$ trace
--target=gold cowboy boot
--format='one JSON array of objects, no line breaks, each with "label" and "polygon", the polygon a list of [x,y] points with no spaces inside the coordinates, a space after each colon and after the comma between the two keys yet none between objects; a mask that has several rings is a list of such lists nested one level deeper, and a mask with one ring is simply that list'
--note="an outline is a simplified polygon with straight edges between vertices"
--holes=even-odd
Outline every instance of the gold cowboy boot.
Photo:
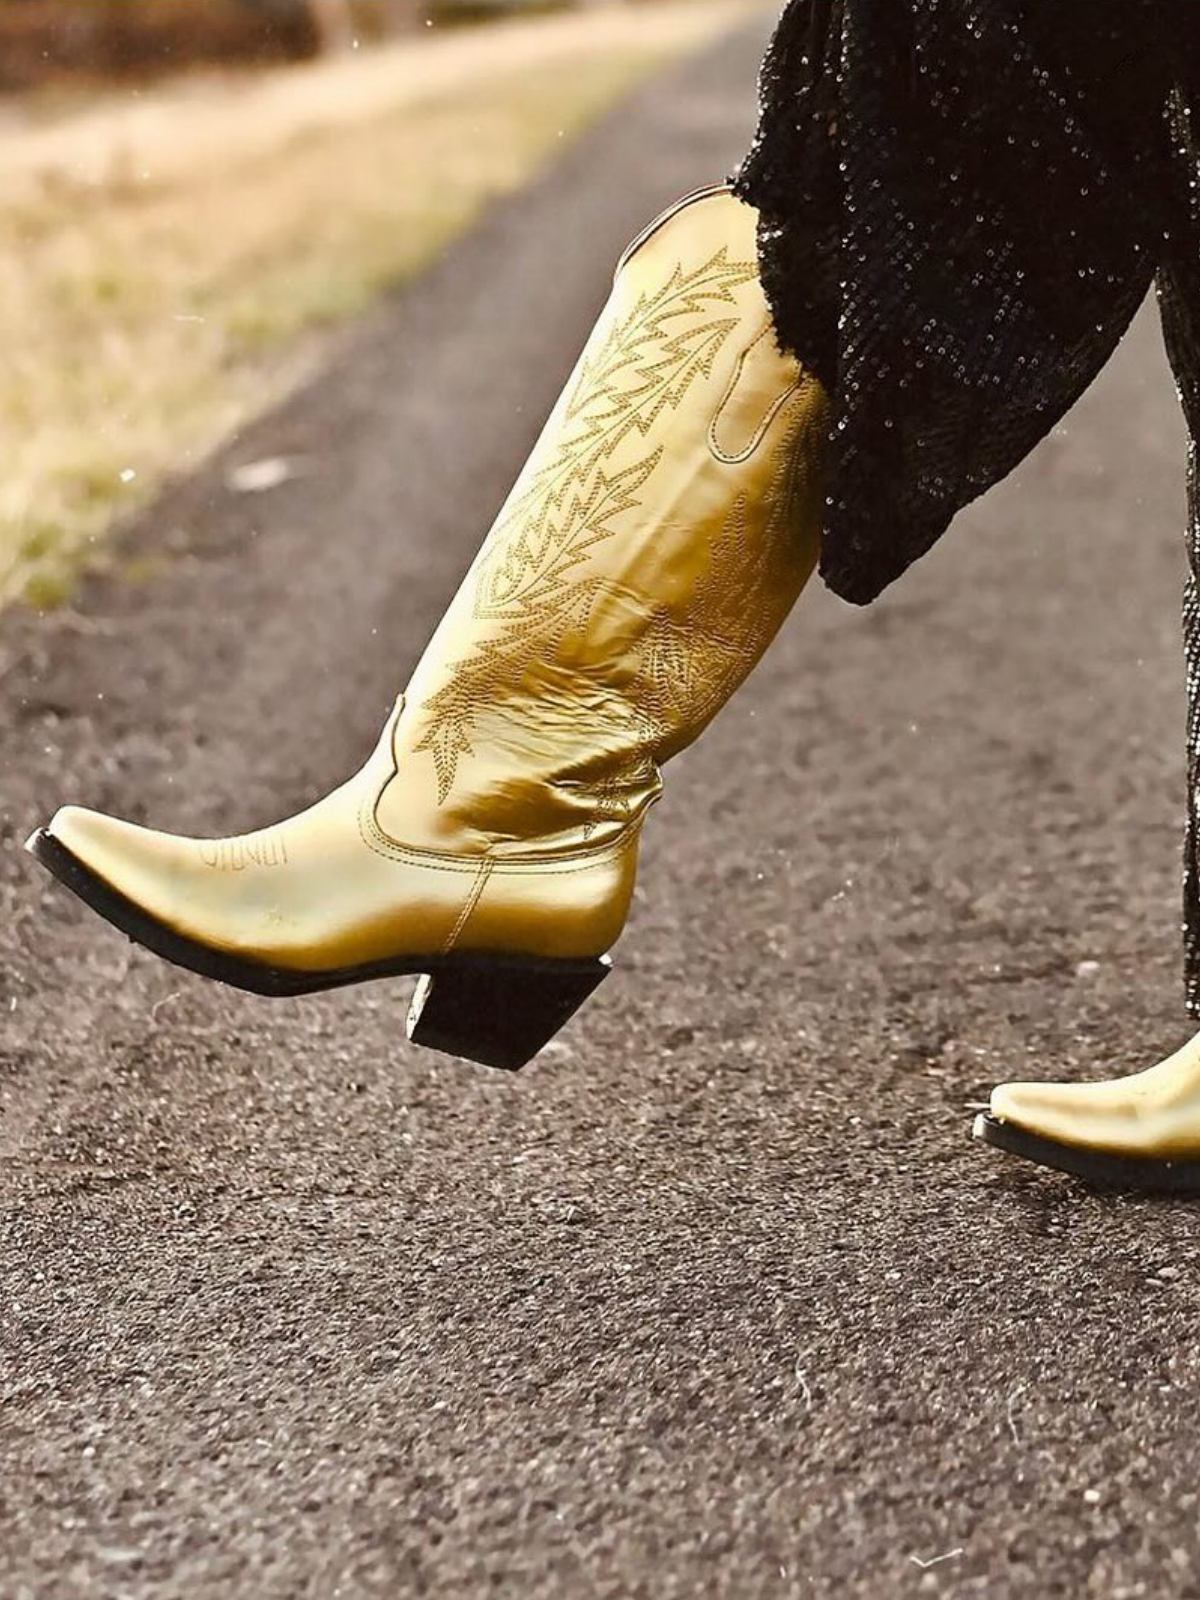
[{"label": "gold cowboy boot", "polygon": [[606,975],[631,902],[642,822],[661,791],[660,764],[694,740],[762,656],[818,558],[827,403],[819,382],[778,350],[757,269],[756,213],[720,187],[687,197],[649,227],[621,258],[610,299],[532,454],[363,769],[306,812],[256,834],[215,841],[174,837],[70,806],[28,842],[34,855],[79,896],[139,943],[181,966],[255,993],[289,996],[398,974],[422,974],[408,1022],[411,1039],[472,1060],[515,1070],[546,1043]]},{"label": "gold cowboy boot", "polygon": [[985,1142],[1035,1162],[1103,1185],[1149,1191],[1200,1194],[1200,1038],[1198,1034],[1170,1057],[1136,1074],[1091,1083],[1013,1083],[1000,1086],[991,1095],[989,1111],[976,1118],[975,1134]]}]

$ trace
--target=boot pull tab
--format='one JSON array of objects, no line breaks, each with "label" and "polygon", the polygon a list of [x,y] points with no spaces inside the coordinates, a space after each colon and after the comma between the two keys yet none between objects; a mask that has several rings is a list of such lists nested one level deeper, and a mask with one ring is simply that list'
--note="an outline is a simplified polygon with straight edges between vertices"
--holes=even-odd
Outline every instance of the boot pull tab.
[{"label": "boot pull tab", "polygon": [[717,409],[709,429],[709,443],[713,456],[728,465],[747,461],[761,443],[775,418],[801,385],[802,373],[795,359],[779,351],[772,324],[769,320],[741,354],[728,387]]}]

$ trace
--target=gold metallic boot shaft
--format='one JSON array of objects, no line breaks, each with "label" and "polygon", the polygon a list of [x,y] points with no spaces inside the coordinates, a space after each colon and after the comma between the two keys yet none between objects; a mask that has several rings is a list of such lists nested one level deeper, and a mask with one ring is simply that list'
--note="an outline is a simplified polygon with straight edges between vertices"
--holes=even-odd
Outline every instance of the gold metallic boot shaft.
[{"label": "gold metallic boot shaft", "polygon": [[528,462],[410,681],[398,734],[403,778],[380,799],[379,819],[386,832],[414,844],[460,852],[523,850],[530,839],[563,854],[616,835],[658,798],[658,765],[693,741],[746,676],[789,612],[818,557],[825,403],[818,383],[778,351],[756,264],[756,213],[722,189],[682,202],[636,241],[619,266],[612,295]]},{"label": "gold metallic boot shaft", "polygon": [[363,770],[315,807],[263,833],[219,842],[176,838],[68,807],[35,842],[35,853],[110,919],[172,959],[246,987],[289,992],[492,953],[550,961],[593,961],[618,938],[632,897],[641,820],[661,792],[660,764],[696,737],[761,656],[816,564],[826,403],[818,383],[777,350],[756,266],[755,213],[719,189],[683,201],[648,230],[622,259],[610,299],[542,435]]}]

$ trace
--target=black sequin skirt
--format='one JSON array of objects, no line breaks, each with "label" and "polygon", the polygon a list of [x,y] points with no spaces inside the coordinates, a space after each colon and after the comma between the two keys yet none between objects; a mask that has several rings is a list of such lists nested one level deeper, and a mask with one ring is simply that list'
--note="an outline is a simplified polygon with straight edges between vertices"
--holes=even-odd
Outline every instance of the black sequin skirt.
[{"label": "black sequin skirt", "polygon": [[1168,348],[1189,427],[1189,570],[1183,607],[1188,686],[1188,822],[1185,846],[1185,948],[1188,1008],[1200,1018],[1200,481],[1197,476],[1200,397],[1200,0],[790,0],[764,64],[759,134],[736,179],[737,191],[761,210],[761,268],[781,341],[821,377],[834,402],[821,572],[831,589],[866,604],[934,544],[960,509],[1009,472],[1062,417],[1103,366],[1152,284],[1156,284]]}]

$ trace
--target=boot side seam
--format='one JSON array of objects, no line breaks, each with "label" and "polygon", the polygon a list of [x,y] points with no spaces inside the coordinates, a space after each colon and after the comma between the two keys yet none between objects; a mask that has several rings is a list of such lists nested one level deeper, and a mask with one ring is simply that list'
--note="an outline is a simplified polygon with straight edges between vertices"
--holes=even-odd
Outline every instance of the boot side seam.
[{"label": "boot side seam", "polygon": [[440,953],[445,956],[451,953],[471,915],[474,911],[491,876],[492,864],[486,856],[480,863],[475,880],[453,927],[443,945]]}]

